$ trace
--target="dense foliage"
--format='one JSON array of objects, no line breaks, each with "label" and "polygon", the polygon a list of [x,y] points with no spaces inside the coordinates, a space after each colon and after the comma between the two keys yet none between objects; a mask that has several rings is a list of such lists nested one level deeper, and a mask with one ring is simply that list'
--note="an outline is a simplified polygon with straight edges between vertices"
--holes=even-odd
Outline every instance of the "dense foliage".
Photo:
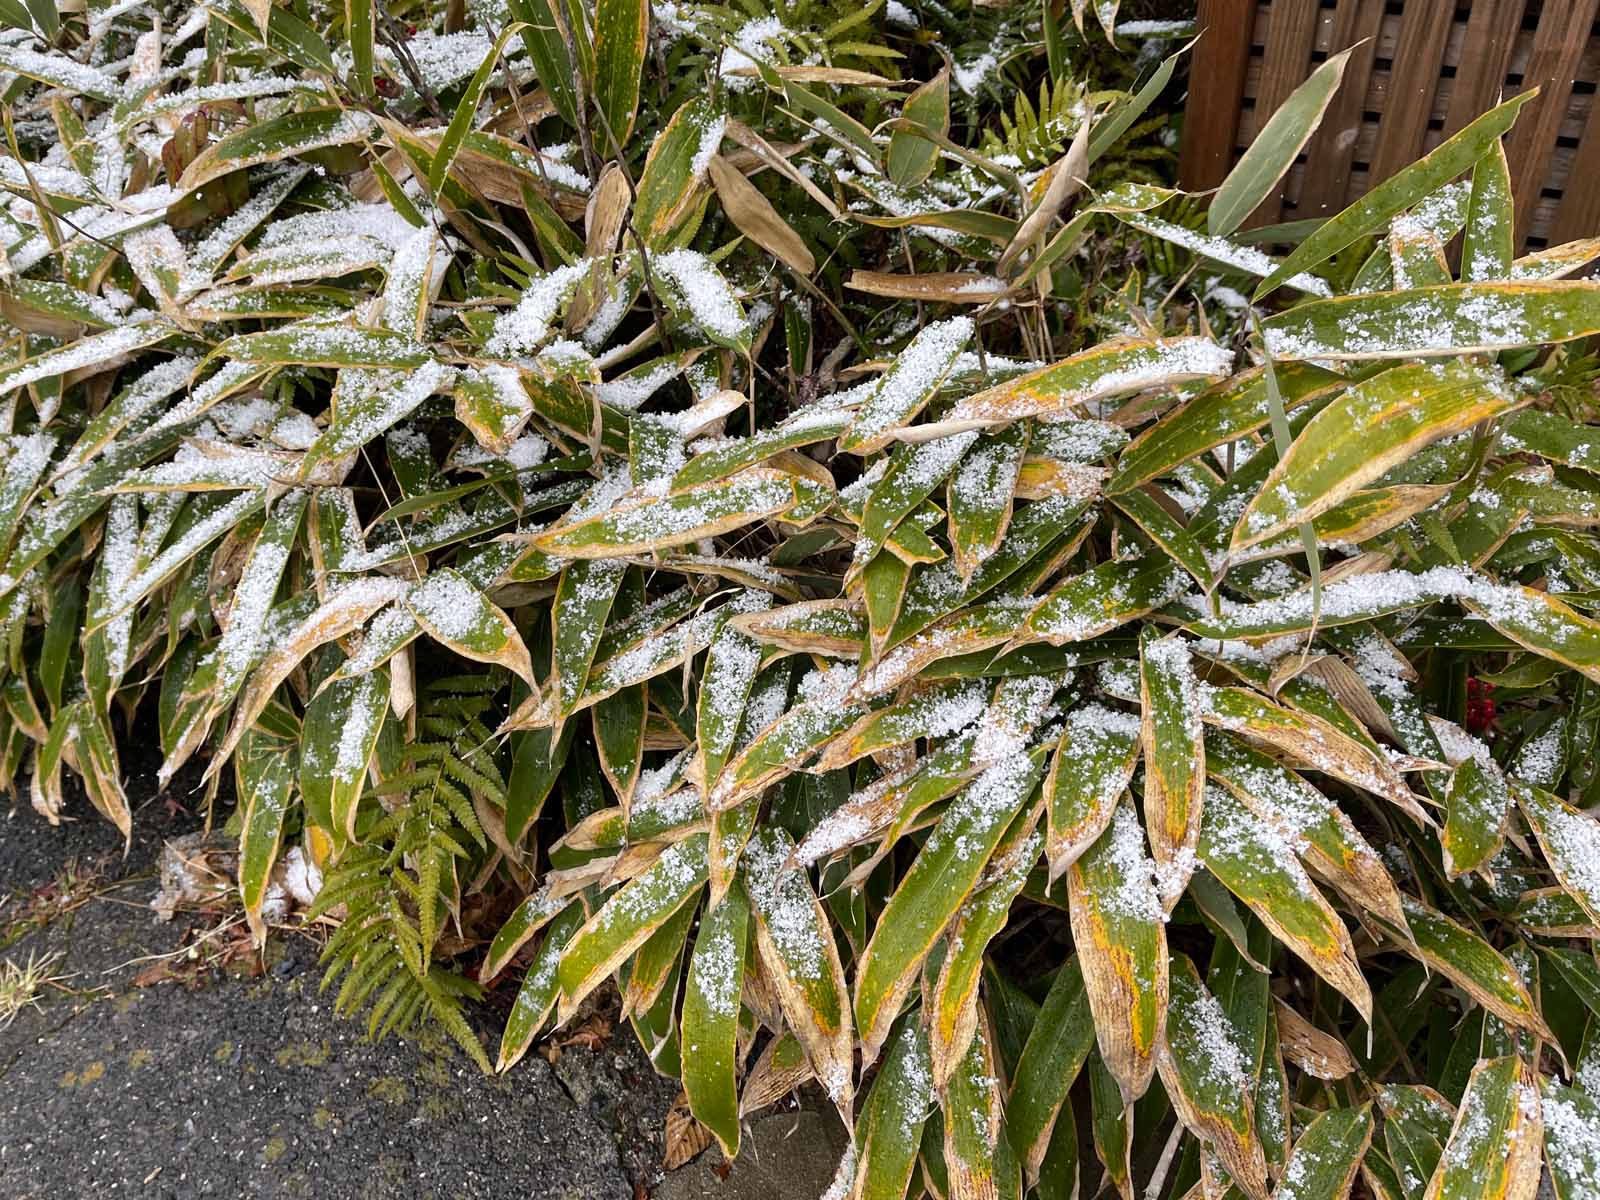
[{"label": "dense foliage", "polygon": [[[1600,1195],[1600,796],[1600,429],[1593,408],[1600,284],[1566,279],[1600,251],[1586,242],[1516,258],[1504,139],[1526,95],[1506,101],[1333,220],[1239,234],[1322,116],[1343,64],[1336,56],[1291,98],[1209,202],[1161,187],[1175,135],[1162,109],[1187,27],[1116,7],[810,3],[741,7],[619,0],[376,6],[370,0],[56,6],[0,0],[5,125],[0,616],[3,768],[54,821],[71,771],[106,818],[130,828],[118,746],[142,702],[157,709],[164,777],[200,762],[214,802],[231,772],[243,902],[258,936],[309,885],[339,1006],[381,1032],[436,1018],[487,1068],[506,1070],[609,980],[647,1051],[730,1155],[744,1116],[814,1078],[855,1132],[836,1195],[1066,1198],[1095,1181],[1126,1196],[1530,1198],[1544,1171],[1561,1200]],[[516,994],[492,1065],[465,1002],[505,986]]]}]

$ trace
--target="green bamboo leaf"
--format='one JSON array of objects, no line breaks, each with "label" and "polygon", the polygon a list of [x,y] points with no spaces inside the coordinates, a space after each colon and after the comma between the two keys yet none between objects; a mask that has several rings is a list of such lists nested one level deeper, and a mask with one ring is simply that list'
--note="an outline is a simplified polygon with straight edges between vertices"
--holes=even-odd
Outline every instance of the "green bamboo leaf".
[{"label": "green bamboo leaf", "polygon": [[462,573],[449,567],[434,570],[406,596],[406,606],[425,631],[454,652],[472,660],[504,666],[536,689],[538,685],[525,644],[511,619]]},{"label": "green bamboo leaf", "polygon": [[597,515],[582,517],[535,536],[532,544],[548,552],[574,558],[610,558],[685,545],[788,512],[818,489],[811,481],[773,469],[756,467],[718,481],[664,497],[646,496],[625,501]]},{"label": "green bamboo leaf", "polygon": [[1452,878],[1481,867],[1502,845],[1504,821],[1512,803],[1507,782],[1496,765],[1485,753],[1482,758],[1474,756],[1463,758],[1451,774],[1446,799],[1446,822],[1439,835],[1446,875]]},{"label": "green bamboo leaf", "polygon": [[1180,1121],[1217,1155],[1235,1184],[1253,1200],[1267,1200],[1267,1172],[1262,1147],[1254,1129],[1253,1081],[1229,1019],[1214,996],[1205,988],[1193,963],[1181,953],[1172,957],[1170,1005],[1156,1061],[1164,1085]]},{"label": "green bamboo leaf", "polygon": [[563,1011],[570,1010],[640,946],[683,905],[696,897],[707,878],[707,834],[700,833],[668,846],[646,870],[619,889],[582,927],[563,951],[558,974],[561,986]]},{"label": "green bamboo leaf", "polygon": [[577,75],[559,25],[550,7],[550,0],[508,0],[508,10],[521,26],[521,37],[538,79],[548,95],[557,112],[569,127],[576,128],[579,123],[578,108],[574,83]]},{"label": "green bamboo leaf", "polygon": [[722,627],[710,644],[701,674],[696,719],[696,760],[694,768],[704,793],[720,775],[732,752],[762,660],[761,644],[731,623]]},{"label": "green bamboo leaf", "polygon": [[1213,590],[1217,572],[1206,552],[1176,517],[1146,490],[1133,490],[1115,496],[1112,501],[1155,546],[1183,568],[1203,591]]},{"label": "green bamboo leaf", "polygon": [[1292,845],[1313,872],[1354,903],[1398,925],[1405,925],[1400,895],[1381,858],[1337,805],[1296,773],[1237,738],[1218,730],[1207,738],[1207,772],[1243,802],[1259,818]]},{"label": "green bamboo leaf", "polygon": [[639,179],[632,220],[648,247],[661,245],[688,210],[694,194],[703,181],[704,166],[720,147],[727,119],[709,100],[697,98],[684,102],[654,139]]},{"label": "green bamboo leaf", "polygon": [[1120,339],[1102,344],[983,391],[959,402],[952,411],[930,428],[946,434],[1008,423],[1028,417],[1065,415],[1093,400],[1201,379],[1218,379],[1228,374],[1232,366],[1233,354],[1204,336],[1163,339]]},{"label": "green bamboo leaf", "polygon": [[592,721],[599,766],[622,808],[631,806],[635,785],[638,781],[644,747],[647,716],[647,689],[643,683],[617,690],[592,708]]},{"label": "green bamboo leaf", "polygon": [[1195,865],[1195,851],[1200,835],[1206,773],[1201,688],[1192,665],[1188,644],[1177,637],[1160,638],[1152,628],[1145,628],[1140,639],[1140,678],[1141,740],[1146,771],[1144,790],[1146,824],[1156,871],[1158,893],[1169,912],[1185,888]]},{"label": "green bamboo leaf", "polygon": [[1110,560],[1059,585],[1032,610],[1018,634],[1018,640],[1036,640],[1058,645],[1088,640],[1140,618],[1180,597],[1188,586],[1189,576],[1172,562]]},{"label": "green bamboo leaf", "polygon": [[1268,349],[1276,357],[1287,359],[1371,359],[1457,355],[1568,341],[1600,332],[1600,285],[1587,280],[1547,280],[1435,284],[1403,290],[1345,296],[1301,304],[1262,323]]},{"label": "green bamboo leaf", "polygon": [[1145,1092],[1154,1073],[1158,1042],[1167,1017],[1168,987],[1167,949],[1164,915],[1154,880],[1154,865],[1147,857],[1137,815],[1127,801],[1121,802],[1102,836],[1067,870],[1070,919],[1101,1055],[1118,1083],[1125,1104],[1131,1104]]},{"label": "green bamboo leaf", "polygon": [[1348,1197],[1359,1167],[1372,1139],[1374,1126],[1370,1102],[1357,1108],[1338,1108],[1320,1113],[1307,1125],[1293,1148],[1282,1178],[1274,1192],[1274,1200],[1344,1200]]},{"label": "green bamboo leaf", "polygon": [[352,80],[359,95],[370,98],[373,94],[374,82],[373,70],[374,60],[375,22],[373,0],[345,0],[346,30],[352,57]]},{"label": "green bamboo leaf", "polygon": [[1438,911],[1404,894],[1403,905],[1411,937],[1400,936],[1400,945],[1424,963],[1451,979],[1488,1011],[1513,1027],[1529,1030],[1547,1042],[1554,1039],[1520,975],[1508,961],[1482,938]]},{"label": "green bamboo leaf", "polygon": [[988,689],[981,683],[965,680],[934,683],[901,702],[869,713],[831,741],[816,766],[824,771],[843,767],[862,758],[905,745],[918,739],[944,737],[963,729],[982,716],[988,699]]},{"label": "green bamboo leaf", "polygon": [[166,320],[150,320],[124,325],[84,337],[59,348],[48,350],[0,369],[0,395],[6,395],[25,386],[57,378],[70,372],[96,367],[107,368],[124,355],[163,343],[180,332]]},{"label": "green bamboo leaf", "polygon": [[843,1114],[852,1108],[853,1036],[849,998],[843,969],[831,926],[804,870],[791,864],[795,846],[786,831],[766,825],[753,836],[743,858],[745,887],[756,917],[757,948],[789,1028],[800,1041],[818,1081]]},{"label": "green bamboo leaf", "polygon": [[303,720],[298,781],[308,823],[319,827],[330,839],[335,860],[356,838],[357,804],[366,786],[367,770],[390,703],[390,674],[381,668],[353,678],[330,682],[308,704]]},{"label": "green bamboo leaf", "polygon": [[968,582],[981,564],[995,552],[1004,537],[1012,515],[1018,477],[1029,442],[1029,423],[1019,422],[981,439],[969,450],[949,478],[947,488],[948,530],[958,575]]},{"label": "green bamboo leaf", "polygon": [[1537,1075],[1513,1056],[1480,1061],[1473,1070],[1440,1162],[1426,1190],[1425,1200],[1511,1200],[1532,1195],[1539,1183],[1544,1132]]},{"label": "green bamboo leaf", "polygon": [[[258,333],[236,335],[219,344],[213,354],[239,363],[275,366],[293,365],[338,368],[348,367],[416,369],[433,363],[430,349],[404,335],[385,330],[363,329],[342,325],[302,324]],[[382,428],[369,431],[369,437],[381,432]]]},{"label": "green bamboo leaf", "polygon": [[[290,112],[248,124],[209,145],[188,165],[178,183],[180,190],[193,192],[214,179],[249,167],[293,157],[323,148],[364,141],[377,131],[377,121],[368,114],[355,109],[320,108]],[[279,11],[274,11],[274,23],[278,19]]]},{"label": "green bamboo leaf", "polygon": [[1138,763],[1140,748],[1140,720],[1134,715],[1095,704],[1078,707],[1068,714],[1065,732],[1057,748],[1044,787],[1047,828],[1046,854],[1051,884],[1102,835]]},{"label": "green bamboo leaf", "polygon": [[1383,1114],[1386,1145],[1399,1180],[1404,1186],[1403,1196],[1418,1200],[1436,1170],[1455,1117],[1454,1107],[1432,1087],[1413,1085],[1386,1085],[1377,1089],[1377,1100]]},{"label": "green bamboo leaf", "polygon": [[922,503],[956,466],[977,437],[976,433],[968,432],[897,448],[879,479],[873,484],[864,504],[852,567],[865,566],[883,545],[897,526]]},{"label": "green bamboo leaf", "polygon": [[1461,279],[1465,282],[1477,282],[1511,277],[1514,248],[1515,207],[1508,163],[1503,143],[1496,139],[1476,162],[1473,169],[1470,199],[1461,252]]},{"label": "green bamboo leaf", "polygon": [[480,445],[491,454],[506,455],[535,411],[515,369],[493,363],[482,368],[467,368],[457,374],[454,387],[456,419],[469,430]]},{"label": "green bamboo leaf", "polygon": [[562,569],[551,611],[553,634],[556,713],[558,721],[571,714],[584,690],[603,629],[626,570],[625,564],[615,559],[579,559],[569,563]]},{"label": "green bamboo leaf", "polygon": [[1212,786],[1206,794],[1198,851],[1199,860],[1282,941],[1333,987],[1346,996],[1365,1019],[1371,1017],[1371,992],[1359,968],[1348,931],[1300,865],[1292,845],[1229,792]]},{"label": "green bamboo leaf", "polygon": [[[99,69],[85,65],[63,53],[39,52],[19,43],[0,48],[0,66],[25,78],[56,88],[104,102],[119,100],[121,89],[114,79]],[[30,5],[30,11],[47,37],[54,38],[59,22],[54,10],[46,11],[48,6],[41,5],[36,8]]]},{"label": "green bamboo leaf", "polygon": [[883,1063],[871,1087],[855,1129],[856,1171],[851,1200],[901,1200],[907,1193],[929,1111],[934,1103],[927,1036],[916,1013],[902,1017],[890,1039]]},{"label": "green bamboo leaf", "polygon": [[864,714],[863,705],[840,703],[842,690],[848,678],[848,668],[837,666],[801,683],[804,701],[785,712],[759,733],[723,770],[710,789],[707,806],[715,811],[730,808],[797,770],[833,738]]},{"label": "green bamboo leaf", "polygon": [[900,610],[907,588],[912,567],[887,549],[875,555],[862,571],[861,580],[862,599],[866,610],[870,652],[875,659],[880,656]]},{"label": "green bamboo leaf", "polygon": [[1042,840],[1029,827],[997,850],[989,882],[983,883],[966,901],[953,920],[945,953],[928,1006],[931,1052],[936,1085],[943,1087],[965,1052],[979,1022],[978,991],[988,944],[1006,925],[1011,904],[1022,887],[1042,848]]},{"label": "green bamboo leaf", "polygon": [[1542,1105],[1544,1152],[1557,1200],[1576,1200],[1600,1192],[1600,1101],[1574,1088],[1564,1087],[1547,1078],[1543,1086]]},{"label": "green bamboo leaf", "polygon": [[1346,390],[1312,418],[1268,476],[1235,527],[1230,550],[1234,554],[1286,532],[1325,513],[1429,445],[1492,418],[1512,407],[1516,400],[1500,381],[1465,362],[1452,361],[1441,366],[1411,365],[1395,367]]},{"label": "green bamboo leaf", "polygon": [[1052,1132],[1064,1114],[1070,1120],[1070,1112],[1062,1113],[1069,1091],[1094,1045],[1095,1029],[1079,961],[1073,955],[1059,968],[1040,1008],[1017,1063],[1007,1105],[1008,1128],[1024,1170],[1025,1177],[1030,1183],[1038,1181],[1052,1138]]},{"label": "green bamboo leaf", "polygon": [[557,974],[561,954],[587,916],[581,899],[566,898],[557,912],[544,917],[547,927],[545,935],[521,982],[504,1030],[495,1069],[503,1073],[511,1068],[524,1056],[557,1003],[560,992]]},{"label": "green bamboo leaf", "polygon": [[903,999],[915,981],[917,968],[977,883],[988,860],[1010,822],[1030,798],[1044,769],[1043,747],[1003,759],[973,782],[952,802],[884,908],[856,972],[854,1008],[856,1024],[868,1061],[876,1057]]},{"label": "green bamboo leaf", "polygon": [[260,913],[281,844],[282,834],[294,787],[293,745],[268,734],[253,730],[246,735],[235,758],[235,774],[242,815],[240,842],[239,883],[241,896],[256,945],[263,944],[266,932]]},{"label": "green bamboo leaf", "polygon": [[1242,688],[1222,687],[1209,690],[1205,721],[1231,732],[1243,734],[1277,749],[1298,764],[1328,774],[1383,797],[1417,817],[1420,825],[1428,823],[1415,797],[1382,752],[1342,731],[1338,726],[1316,714],[1271,703],[1256,692]]},{"label": "green bamboo leaf", "polygon": [[747,467],[758,465],[786,451],[839,437],[849,426],[854,414],[847,408],[829,408],[820,402],[817,406],[805,409],[780,423],[746,438],[733,440],[698,453],[685,464],[672,479],[672,490],[681,491],[728,477]]},{"label": "green bamboo leaf", "polygon": [[1125,1104],[1119,1085],[1100,1055],[1095,1054],[1088,1066],[1091,1104],[1091,1133],[1096,1155],[1103,1168],[1105,1185],[1114,1188],[1122,1200],[1130,1200],[1133,1194],[1131,1126],[1134,1108]]},{"label": "green bamboo leaf", "polygon": [[1315,268],[1363,236],[1386,226],[1390,219],[1471,168],[1490,145],[1496,142],[1512,125],[1520,108],[1538,93],[1531,88],[1507,100],[1462,128],[1422,158],[1367,192],[1362,198],[1323,224],[1277,267],[1257,288],[1252,299],[1257,303],[1290,277]]},{"label": "green bamboo leaf", "polygon": [[908,425],[936,393],[973,336],[974,324],[969,317],[957,317],[925,326],[880,377],[856,413],[850,428],[839,440],[840,451],[862,455],[886,446],[904,426]]},{"label": "green bamboo leaf", "polygon": [[1235,231],[1269,194],[1288,170],[1319,125],[1340,83],[1346,63],[1355,46],[1329,57],[1273,112],[1216,192],[1208,211],[1208,230],[1214,236],[1227,236]]},{"label": "green bamboo leaf", "polygon": [[[934,141],[903,130],[897,130],[891,134],[885,162],[889,178],[901,189],[914,189],[925,183],[937,163],[939,147]],[[949,103],[950,74],[948,67],[917,88],[906,99],[901,110],[901,118],[943,136],[948,136],[950,123]]]},{"label": "green bamboo leaf", "polygon": [[615,145],[607,149],[609,154],[620,154],[628,145],[639,100],[641,72],[645,60],[649,29],[649,6],[646,0],[598,0],[594,10],[595,98]]},{"label": "green bamboo leaf", "polygon": [[1600,824],[1593,815],[1575,809],[1556,796],[1521,781],[1511,781],[1511,788],[1520,808],[1539,840],[1551,869],[1562,886],[1592,922],[1600,924]]},{"label": "green bamboo leaf", "polygon": [[681,1040],[689,1052],[683,1060],[683,1082],[693,1116],[715,1135],[725,1155],[731,1159],[738,1151],[740,1137],[736,1069],[740,998],[743,989],[750,908],[742,888],[736,882],[703,918],[695,940],[684,993]]},{"label": "green bamboo leaf", "polygon": [[558,896],[547,889],[542,889],[526,897],[511,913],[494,937],[479,971],[480,979],[486,983],[492,981],[507,966],[522,947],[557,915],[567,910],[572,897]]},{"label": "green bamboo leaf", "polygon": [[1055,496],[1017,507],[1000,546],[980,565],[972,577],[963,584],[953,562],[943,562],[914,571],[901,605],[900,615],[888,641],[890,645],[903,641],[963,606],[976,601],[1041,558],[1054,547],[1073,545],[1087,532],[1088,523],[1080,519],[1087,507],[1084,501],[1066,496]]},{"label": "green bamboo leaf", "polygon": [[950,1182],[948,1194],[953,1197],[995,1197],[999,1200],[1021,1200],[1020,1173],[1005,1133],[999,1065],[991,1031],[980,1026],[941,1095],[944,1123],[943,1155]]},{"label": "green bamboo leaf", "polygon": [[1110,149],[1161,95],[1170,81],[1181,56],[1190,47],[1186,46],[1166,58],[1136,93],[1124,100],[1096,125],[1091,135],[1088,148],[1088,161],[1091,165]]}]

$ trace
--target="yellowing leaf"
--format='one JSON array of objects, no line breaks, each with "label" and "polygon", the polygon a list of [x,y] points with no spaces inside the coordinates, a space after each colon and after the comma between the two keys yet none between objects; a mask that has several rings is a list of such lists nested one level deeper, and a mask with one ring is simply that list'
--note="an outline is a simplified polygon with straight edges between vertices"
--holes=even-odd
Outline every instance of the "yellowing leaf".
[{"label": "yellowing leaf", "polygon": [[1126,1105],[1142,1096],[1155,1072],[1157,1045],[1167,1018],[1168,968],[1165,918],[1155,886],[1153,863],[1147,858],[1138,819],[1130,803],[1119,804],[1106,831],[1067,871],[1071,925],[1101,1054],[1118,1084]]},{"label": "yellowing leaf", "polygon": [[1516,400],[1500,383],[1467,362],[1452,361],[1441,366],[1410,365],[1393,368],[1346,390],[1313,417],[1269,475],[1235,527],[1230,551],[1234,553],[1288,532],[1328,511],[1429,444],[1460,432],[1509,409]]}]

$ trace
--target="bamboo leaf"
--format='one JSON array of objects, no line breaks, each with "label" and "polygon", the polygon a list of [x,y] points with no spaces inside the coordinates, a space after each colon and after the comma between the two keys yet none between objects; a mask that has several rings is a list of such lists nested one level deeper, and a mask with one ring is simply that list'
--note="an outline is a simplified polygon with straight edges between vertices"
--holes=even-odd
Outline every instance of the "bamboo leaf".
[{"label": "bamboo leaf", "polygon": [[1140,640],[1140,736],[1145,764],[1145,819],[1156,870],[1158,894],[1169,911],[1185,888],[1194,867],[1205,797],[1206,762],[1202,720],[1204,704],[1186,642],[1176,638],[1160,639],[1148,628]]},{"label": "bamboo leaf", "polygon": [[1283,942],[1354,1005],[1365,1020],[1370,1018],[1372,1000],[1370,989],[1359,968],[1348,931],[1298,863],[1291,845],[1254,815],[1230,793],[1215,787],[1208,789],[1198,849],[1199,860]]},{"label": "bamboo leaf", "polygon": [[649,6],[646,0],[600,0],[594,11],[595,98],[616,146],[612,152],[619,154],[628,145],[639,100],[641,72],[645,59],[649,33]]},{"label": "bamboo leaf", "polygon": [[793,854],[794,844],[785,832],[767,827],[757,833],[743,858],[745,885],[755,914],[758,951],[790,1029],[803,1046],[818,1081],[843,1114],[852,1107],[853,1036],[849,998],[843,968],[829,921],[803,870],[787,865]]},{"label": "bamboo leaf", "polygon": [[691,957],[684,996],[681,1039],[690,1052],[685,1058],[683,1080],[692,1113],[716,1138],[729,1159],[738,1153],[740,1136],[736,1072],[736,1059],[741,993],[743,988],[750,908],[742,889],[736,882],[702,920]]},{"label": "bamboo leaf", "polygon": [[335,860],[356,838],[357,805],[366,784],[367,770],[390,703],[390,674],[381,668],[353,678],[333,682],[318,693],[307,707],[303,722],[299,761],[299,787],[308,822],[319,827],[330,839]]},{"label": "bamboo leaf", "polygon": [[1425,1200],[1507,1200],[1531,1196],[1538,1187],[1544,1130],[1539,1093],[1534,1074],[1513,1056],[1482,1061],[1474,1068],[1441,1159],[1425,1193]]},{"label": "bamboo leaf", "polygon": [[1533,88],[1507,100],[1475,120],[1437,146],[1433,151],[1366,193],[1362,198],[1322,225],[1277,267],[1257,288],[1253,298],[1256,303],[1293,275],[1315,268],[1363,236],[1385,226],[1390,219],[1472,167],[1484,152],[1509,129],[1521,107],[1538,93]]},{"label": "bamboo leaf", "polygon": [[1395,367],[1348,389],[1313,417],[1266,479],[1234,529],[1230,552],[1235,554],[1322,515],[1427,446],[1507,411],[1516,401],[1494,378],[1461,361],[1437,367],[1417,365]]},{"label": "bamboo leaf", "polygon": [[429,634],[456,653],[473,660],[504,666],[536,689],[538,685],[526,647],[510,618],[464,575],[452,568],[440,568],[432,572],[406,595],[406,605],[413,616]]},{"label": "bamboo leaf", "polygon": [[1017,1063],[1007,1104],[1008,1129],[1021,1159],[1026,1179],[1037,1182],[1067,1095],[1095,1043],[1095,1029],[1080,965],[1074,955],[1060,967],[1046,995]]},{"label": "bamboo leaf", "polygon": [[926,1034],[914,1013],[901,1019],[888,1043],[884,1061],[870,1089],[855,1129],[856,1171],[851,1194],[852,1200],[902,1200],[909,1186],[928,1113],[936,1098],[931,1086],[931,1069]]},{"label": "bamboo leaf", "polygon": [[561,988],[563,1012],[572,1008],[638,948],[683,905],[696,897],[707,878],[707,835],[700,833],[668,846],[651,865],[611,896],[571,939],[561,956],[558,974]]},{"label": "bamboo leaf", "polygon": [[1075,709],[1068,715],[1065,733],[1057,748],[1044,787],[1048,832],[1045,850],[1052,884],[1103,834],[1137,765],[1140,751],[1140,721],[1135,716],[1093,703]]},{"label": "bamboo leaf", "polygon": [[1205,988],[1192,962],[1182,954],[1172,959],[1170,1006],[1155,1063],[1179,1119],[1218,1156],[1235,1184],[1253,1200],[1267,1200],[1267,1169],[1260,1142],[1255,1133],[1252,1083],[1229,1020],[1214,996]]},{"label": "bamboo leaf", "polygon": [[1067,871],[1071,925],[1101,1054],[1121,1090],[1125,1106],[1136,1100],[1146,1091],[1156,1068],[1157,1049],[1167,1017],[1169,979],[1164,915],[1154,882],[1154,864],[1147,858],[1139,822],[1130,803],[1120,803],[1106,831]]},{"label": "bamboo leaf", "polygon": [[1352,295],[1306,303],[1262,322],[1267,346],[1273,356],[1285,359],[1373,359],[1456,355],[1568,341],[1600,332],[1600,285],[1589,281],[1552,279],[1536,281],[1445,283],[1394,291]]},{"label": "bamboo leaf", "polygon": [[1011,820],[1029,799],[1043,771],[1044,753],[1042,748],[1001,761],[979,777],[952,803],[886,905],[857,969],[854,1002],[855,1022],[868,1059],[876,1057],[903,999],[915,981],[915,972],[945,926],[976,885],[986,862]]},{"label": "bamboo leaf", "polygon": [[1208,227],[1211,234],[1224,237],[1234,232],[1271,192],[1316,131],[1341,81],[1345,65],[1355,46],[1329,57],[1272,113],[1218,189],[1207,212]]}]

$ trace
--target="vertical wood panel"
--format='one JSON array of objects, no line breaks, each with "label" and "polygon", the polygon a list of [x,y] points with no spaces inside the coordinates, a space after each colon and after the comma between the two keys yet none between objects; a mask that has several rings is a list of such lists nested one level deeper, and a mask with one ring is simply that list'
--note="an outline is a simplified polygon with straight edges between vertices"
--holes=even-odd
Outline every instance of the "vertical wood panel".
[{"label": "vertical wood panel", "polygon": [[1334,54],[1360,43],[1346,64],[1342,80],[1319,129],[1307,147],[1307,161],[1294,216],[1299,219],[1333,215],[1355,198],[1346,194],[1347,183],[1362,120],[1385,4],[1384,0],[1340,0],[1334,16],[1329,50]]},{"label": "vertical wood panel", "polygon": [[[1559,128],[1570,104],[1571,86],[1600,5],[1600,0],[1547,0],[1539,20],[1523,89],[1537,84],[1541,94],[1522,109],[1508,139],[1506,146],[1516,195],[1516,237],[1519,248],[1527,238],[1534,209],[1538,203]],[[1569,182],[1578,187],[1595,185],[1577,175]]]},{"label": "vertical wood panel", "polygon": [[1377,149],[1370,167],[1369,184],[1374,186],[1391,176],[1420,155],[1450,28],[1451,5],[1433,0],[1405,0],[1389,89],[1378,129]]},{"label": "vertical wood panel", "polygon": [[1255,12],[1254,0],[1199,0],[1196,26],[1202,31],[1191,64],[1183,143],[1180,155],[1180,181],[1187,190],[1205,190],[1219,185],[1231,166],[1250,53],[1250,44]]},{"label": "vertical wood panel", "polygon": [[[1213,188],[1225,177],[1237,152],[1315,67],[1310,58],[1356,46],[1324,121],[1280,189],[1249,218],[1249,227],[1281,220],[1287,196],[1295,217],[1329,217],[1499,102],[1505,94],[1538,85],[1541,97],[1526,107],[1506,141],[1517,201],[1517,238],[1524,250],[1531,235],[1551,243],[1600,235],[1600,97],[1573,97],[1574,80],[1592,80],[1600,69],[1599,0],[1260,0],[1199,0],[1200,24],[1206,33],[1191,67],[1191,82],[1180,170],[1183,186],[1195,191]],[[1577,148],[1556,145],[1562,136],[1578,136]],[[1251,56],[1252,42],[1263,47],[1259,59]],[[1543,195],[1545,188],[1560,189],[1559,197]]]},{"label": "vertical wood panel", "polygon": [[[1457,131],[1498,102],[1505,86],[1505,79],[1514,42],[1527,6],[1527,0],[1474,0],[1470,10],[1461,62],[1457,69],[1443,131],[1446,137]],[[1552,4],[1561,5],[1571,0],[1550,0]]]},{"label": "vertical wood panel", "polygon": [[[1256,99],[1256,127],[1258,131],[1310,72],[1310,60],[1321,12],[1318,0],[1273,0],[1270,7],[1260,87]],[[1245,221],[1246,228],[1275,223],[1282,214],[1282,186],[1281,182]]]},{"label": "vertical wood panel", "polygon": [[1552,244],[1600,234],[1600,102],[1592,106],[1583,130],[1569,177],[1553,222],[1550,238]]}]

